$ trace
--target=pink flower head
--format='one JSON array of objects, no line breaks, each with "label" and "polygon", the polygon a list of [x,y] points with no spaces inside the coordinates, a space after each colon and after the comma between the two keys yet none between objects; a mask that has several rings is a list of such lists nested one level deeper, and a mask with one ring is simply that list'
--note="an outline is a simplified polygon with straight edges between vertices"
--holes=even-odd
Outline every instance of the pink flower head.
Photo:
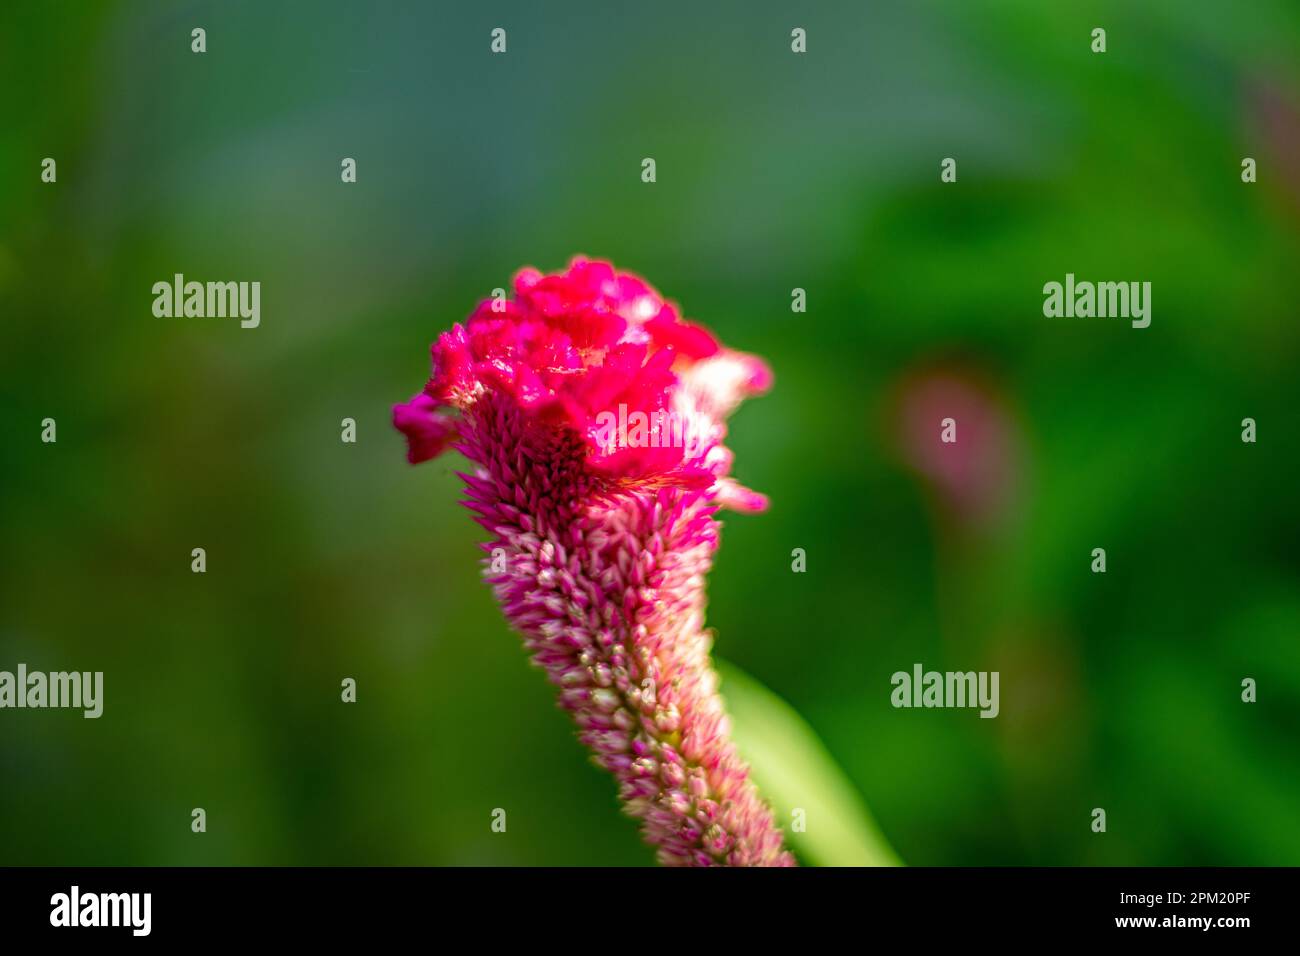
[{"label": "pink flower head", "polygon": [[732,455],[724,444],[726,418],[742,399],[769,388],[772,376],[762,360],[723,348],[706,329],[688,322],[647,283],[604,262],[578,257],[564,273],[545,275],[527,268],[514,278],[515,299],[489,299],[433,345],[433,375],[422,394],[394,408],[394,424],[408,439],[408,459],[415,464],[454,446],[478,467],[465,478],[469,506],[490,535],[486,573],[507,616],[554,685],[598,763],[615,773],[627,811],[639,820],[663,863],[685,865],[787,865],[793,862],[732,744],[708,655],[711,639],[704,627],[704,581],[718,542],[717,508],[759,511],[767,500],[729,478]]},{"label": "pink flower head", "polygon": [[[742,398],[769,388],[772,374],[760,359],[723,349],[706,329],[683,320],[675,307],[641,279],[615,270],[609,263],[577,257],[566,272],[548,275],[526,268],[514,278],[515,299],[485,299],[464,323],[441,335],[432,348],[433,375],[423,393],[395,410],[395,424],[408,438],[410,460],[414,463],[436,456],[454,439],[456,424],[444,411],[452,407],[466,412],[488,396],[503,398],[527,418],[553,429],[571,431],[583,440],[591,473],[628,481],[706,487],[719,483],[722,503],[756,511],[765,505],[763,498],[724,480],[731,460],[723,444],[726,417]],[[645,422],[648,432],[641,441],[628,433],[627,422]]]}]

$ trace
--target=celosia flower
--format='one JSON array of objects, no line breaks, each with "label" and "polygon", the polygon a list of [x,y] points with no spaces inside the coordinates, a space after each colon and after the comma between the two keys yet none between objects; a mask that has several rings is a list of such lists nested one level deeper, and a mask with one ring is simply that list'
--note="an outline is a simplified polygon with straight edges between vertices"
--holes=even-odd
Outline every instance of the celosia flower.
[{"label": "celosia flower", "polygon": [[486,574],[505,613],[575,719],[581,740],[618,780],[620,797],[665,865],[793,865],[768,807],[763,803],[732,743],[709,654],[711,635],[704,627],[705,579],[718,543],[717,509],[763,510],[767,500],[730,479],[731,454],[724,444],[726,417],[743,398],[768,388],[772,375],[759,359],[722,348],[709,331],[683,320],[676,308],[640,279],[600,262],[576,257],[564,273],[545,275],[527,268],[514,278],[514,300],[489,299],[433,345],[433,376],[422,393],[394,408],[394,425],[407,436],[410,462],[418,463],[454,447],[478,466],[465,479],[468,506],[488,533]]}]

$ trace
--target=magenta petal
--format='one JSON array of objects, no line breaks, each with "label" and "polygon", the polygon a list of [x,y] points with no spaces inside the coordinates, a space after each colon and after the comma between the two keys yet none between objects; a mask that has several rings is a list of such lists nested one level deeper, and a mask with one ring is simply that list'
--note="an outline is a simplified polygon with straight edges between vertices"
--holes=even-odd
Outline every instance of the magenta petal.
[{"label": "magenta petal", "polygon": [[393,405],[393,422],[395,427],[405,435],[408,445],[408,460],[412,465],[437,457],[458,435],[456,419],[440,410],[438,403],[425,393],[415,395],[409,402]]}]

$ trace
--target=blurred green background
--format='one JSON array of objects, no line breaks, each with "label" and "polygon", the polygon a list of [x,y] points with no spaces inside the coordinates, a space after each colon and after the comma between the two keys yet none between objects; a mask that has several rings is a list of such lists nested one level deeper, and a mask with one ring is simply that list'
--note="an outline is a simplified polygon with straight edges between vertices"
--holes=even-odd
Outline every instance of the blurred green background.
[{"label": "blurred green background", "polygon": [[[0,669],[104,670],[106,712],[97,722],[68,711],[0,711],[0,864],[649,864],[652,859],[479,581],[478,528],[459,504],[455,456],[410,469],[388,410],[424,384],[430,341],[525,263],[553,271],[581,251],[642,274],[731,345],[769,358],[778,384],[733,420],[737,477],[773,498],[769,514],[728,518],[710,592],[717,653],[760,680],[808,719],[907,864],[1300,864],[1300,428],[1300,9],[1290,2],[894,2],[863,4],[6,3],[0,15],[0,422]],[[889,676],[918,662],[939,670],[1000,670],[1002,714],[891,708]],[[262,323],[153,317],[151,285],[179,271],[191,279],[262,282]],[[1153,282],[1152,324],[1042,316],[1042,285],[1077,277]],[[959,419],[959,453],[934,458],[939,416]],[[357,158],[358,183],[340,183],[341,158]],[[208,833],[190,833],[190,808],[206,808]],[[958,159],[958,182],[939,182],[941,158]],[[358,703],[340,703],[341,678],[358,680]],[[495,26],[508,30],[508,53],[488,53]],[[1094,26],[1108,29],[1108,53],[1089,52]],[[1240,182],[1244,156],[1259,161],[1259,183]],[[40,443],[42,418],[57,419],[58,444]],[[790,53],[794,26],[807,29],[808,54]],[[342,418],[357,419],[358,444],[340,442]],[[190,573],[193,547],[208,550],[207,574]],[[1091,808],[1107,809],[1108,833],[1091,833]],[[1242,678],[1258,680],[1259,703],[1240,701]],[[1258,443],[1240,441],[1242,418],[1258,420]],[[508,809],[507,834],[489,830],[494,807]],[[1107,574],[1089,572],[1094,547],[1107,549]],[[45,156],[57,158],[57,184],[39,181]],[[791,313],[792,288],[807,289],[808,312]],[[191,53],[190,29],[202,26],[209,52]],[[657,159],[657,183],[639,180],[645,156]],[[807,573],[791,573],[794,547],[807,550]]]}]

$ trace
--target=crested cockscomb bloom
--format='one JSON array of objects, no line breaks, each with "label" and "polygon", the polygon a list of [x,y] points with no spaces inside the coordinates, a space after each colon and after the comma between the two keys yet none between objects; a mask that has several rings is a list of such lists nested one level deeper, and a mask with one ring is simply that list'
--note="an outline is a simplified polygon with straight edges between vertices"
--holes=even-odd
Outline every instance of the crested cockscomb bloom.
[{"label": "crested cockscomb bloom", "polygon": [[406,435],[412,464],[454,447],[477,466],[464,478],[468,505],[487,532],[485,572],[508,619],[559,693],[597,763],[615,774],[621,799],[665,865],[793,865],[774,820],[728,737],[728,724],[709,657],[711,636],[704,626],[705,579],[718,543],[717,510],[762,511],[767,501],[730,478],[731,454],[724,444],[726,417],[744,397],[766,390],[772,375],[759,359],[723,348],[707,330],[683,320],[677,309],[642,280],[600,261],[575,258],[565,272],[547,275],[526,268],[514,278],[514,299],[490,298],[433,344],[433,376],[421,394],[394,408],[394,425]]}]

